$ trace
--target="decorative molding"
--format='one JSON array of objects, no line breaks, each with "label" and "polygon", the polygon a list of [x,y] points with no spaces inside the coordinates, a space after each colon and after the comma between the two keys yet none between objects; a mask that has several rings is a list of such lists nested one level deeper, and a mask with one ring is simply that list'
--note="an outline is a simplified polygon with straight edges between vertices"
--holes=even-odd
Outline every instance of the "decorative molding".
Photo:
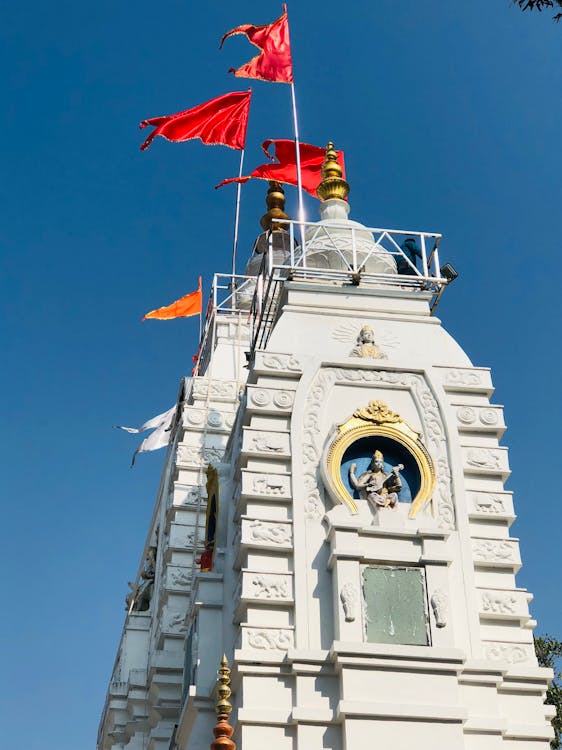
[{"label": "decorative molding", "polygon": [[290,456],[290,448],[289,433],[284,433],[261,431],[253,429],[244,428],[243,435],[243,451],[251,453],[259,453],[284,457]]},{"label": "decorative molding", "polygon": [[505,661],[511,664],[521,663],[529,660],[529,647],[525,644],[518,644],[498,642],[483,642],[484,650],[486,658],[492,661]]},{"label": "decorative molding", "polygon": [[275,405],[279,408],[284,410],[292,408],[294,400],[294,393],[290,391],[282,390],[275,392],[273,396],[273,401]]},{"label": "decorative molding", "polygon": [[303,475],[305,494],[305,508],[309,503],[316,504],[320,484],[319,467],[321,451],[320,428],[319,422],[321,410],[325,405],[329,390],[335,383],[350,382],[368,386],[376,384],[405,388],[413,391],[418,401],[423,421],[424,436],[436,464],[437,483],[433,496],[433,500],[441,529],[452,529],[455,525],[455,518],[446,437],[437,402],[423,376],[416,373],[402,373],[383,370],[361,369],[320,368],[310,387],[303,417],[303,445],[302,449]]},{"label": "decorative molding", "polygon": [[508,592],[489,590],[481,592],[481,608],[482,612],[490,614],[515,614],[517,609],[518,599]]},{"label": "decorative molding", "polygon": [[440,589],[436,589],[432,595],[430,600],[435,620],[436,628],[442,628],[446,627],[449,601],[447,594]]},{"label": "decorative molding", "polygon": [[271,402],[271,395],[267,390],[261,389],[250,390],[250,402],[259,407],[263,407],[268,406]]},{"label": "decorative molding", "polygon": [[262,650],[275,650],[286,651],[293,647],[294,639],[292,630],[278,629],[268,629],[244,628],[248,645],[252,648]]},{"label": "decorative molding", "polygon": [[282,411],[290,411],[293,405],[294,397],[294,391],[283,389],[261,388],[249,385],[248,388],[248,402],[254,407],[268,411],[275,411],[278,409]]},{"label": "decorative molding", "polygon": [[479,411],[479,419],[481,423],[487,426],[494,426],[498,424],[499,420],[499,411],[496,409],[484,409]]},{"label": "decorative molding", "polygon": [[359,598],[358,590],[355,584],[348,582],[342,586],[340,593],[340,598],[342,605],[346,622],[353,622],[356,618],[356,609]]},{"label": "decorative molding", "polygon": [[458,408],[456,413],[458,421],[466,425],[470,425],[475,423],[477,419],[477,413],[475,409],[471,407],[467,406],[463,406]]}]

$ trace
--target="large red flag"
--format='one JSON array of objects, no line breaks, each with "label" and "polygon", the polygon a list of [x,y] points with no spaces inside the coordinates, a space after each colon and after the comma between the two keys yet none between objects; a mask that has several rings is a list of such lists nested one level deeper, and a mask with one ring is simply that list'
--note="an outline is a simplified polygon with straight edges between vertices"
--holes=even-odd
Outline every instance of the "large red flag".
[{"label": "large red flag", "polygon": [[219,48],[221,48],[225,40],[231,36],[238,34],[244,34],[253,45],[260,49],[260,54],[253,58],[247,63],[237,69],[229,69],[236,77],[253,78],[272,82],[293,83],[293,75],[288,20],[286,7],[284,4],[282,16],[269,25],[257,26],[245,24],[235,28],[225,34],[222,39]]},{"label": "large red flag", "polygon": [[[223,180],[216,188],[231,183],[244,183],[253,178],[277,181],[283,183],[294,185],[298,185],[297,176],[295,142],[288,139],[270,139],[263,142],[262,147],[266,155],[271,159],[277,159],[277,163],[268,163],[258,166],[250,175]],[[299,147],[300,153],[302,188],[315,197],[317,197],[316,190],[322,179],[321,170],[325,157],[326,149],[300,142]],[[344,151],[337,151],[337,160],[342,168],[343,175],[345,179]],[[268,150],[272,143],[274,147],[274,156],[270,154]]]},{"label": "large red flag", "polygon": [[167,306],[159,308],[148,313],[141,320],[152,319],[166,320],[181,317],[188,317],[201,314],[202,310],[202,278],[200,276],[199,281],[198,289],[194,292],[188,294],[178,300]]},{"label": "large red flag", "polygon": [[140,129],[151,125],[156,128],[141,146],[141,150],[146,150],[154,138],[159,135],[171,141],[181,142],[196,138],[208,145],[223,145],[240,150],[244,149],[251,95],[251,89],[244,92],[230,92],[188,110],[171,115],[144,120],[140,124]]}]

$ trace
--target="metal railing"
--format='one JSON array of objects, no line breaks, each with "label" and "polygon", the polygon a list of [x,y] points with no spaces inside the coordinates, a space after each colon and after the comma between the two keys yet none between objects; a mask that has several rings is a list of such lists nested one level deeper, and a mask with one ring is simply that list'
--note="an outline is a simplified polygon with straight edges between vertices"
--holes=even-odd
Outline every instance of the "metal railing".
[{"label": "metal railing", "polygon": [[256,276],[215,274],[210,292],[200,344],[192,374],[199,375],[206,371],[215,343],[215,330],[218,317],[222,315],[247,315],[250,328],[250,350],[265,347],[276,319],[281,291],[286,281],[303,281],[377,288],[389,288],[426,292],[431,295],[430,307],[433,311],[449,279],[442,275],[438,248],[443,235],[434,232],[397,230],[356,225],[352,222],[326,223],[275,220],[285,231],[270,231]]}]

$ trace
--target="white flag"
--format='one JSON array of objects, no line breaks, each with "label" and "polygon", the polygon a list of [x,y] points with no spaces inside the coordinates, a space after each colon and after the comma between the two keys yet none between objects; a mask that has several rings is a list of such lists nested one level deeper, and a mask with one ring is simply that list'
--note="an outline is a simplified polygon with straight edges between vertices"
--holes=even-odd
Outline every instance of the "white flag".
[{"label": "white flag", "polygon": [[140,433],[149,430],[154,430],[148,437],[144,439],[133,455],[131,466],[134,465],[137,454],[144,452],[156,450],[166,446],[169,442],[171,434],[171,430],[176,413],[176,405],[165,412],[152,418],[138,428],[134,428],[122,426],[115,426],[116,428],[125,430],[130,433]]}]

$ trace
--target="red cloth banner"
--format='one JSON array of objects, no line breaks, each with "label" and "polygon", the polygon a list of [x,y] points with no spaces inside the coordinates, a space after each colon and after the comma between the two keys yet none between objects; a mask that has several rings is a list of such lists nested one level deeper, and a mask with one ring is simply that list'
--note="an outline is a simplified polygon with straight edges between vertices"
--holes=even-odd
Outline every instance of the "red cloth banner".
[{"label": "red cloth banner", "polygon": [[[244,183],[253,178],[268,180],[275,180],[282,183],[294,185],[298,185],[297,176],[295,142],[288,139],[270,139],[263,142],[262,147],[266,155],[271,159],[276,159],[278,163],[267,163],[259,166],[247,176],[231,178],[222,181],[217,188],[230,183]],[[299,148],[300,152],[302,188],[310,194],[317,198],[316,190],[322,179],[321,170],[325,157],[325,149],[305,143],[301,143]],[[337,160],[341,167],[345,179],[344,151],[337,151]],[[274,155],[269,154],[269,147],[274,144]]]},{"label": "red cloth banner", "polygon": [[223,36],[219,48],[220,49],[227,38],[239,34],[244,34],[253,45],[260,49],[260,54],[253,58],[247,63],[236,69],[228,69],[235,77],[250,78],[272,82],[293,83],[293,75],[288,20],[286,6],[284,5],[282,14],[279,19],[268,25],[256,26],[249,24],[244,24],[229,31]]},{"label": "red cloth banner", "polygon": [[148,313],[141,320],[152,319],[167,320],[182,317],[188,317],[201,314],[202,310],[202,277],[199,277],[199,285],[197,291],[188,294],[178,300],[167,306],[159,308]]},{"label": "red cloth banner", "polygon": [[251,90],[243,92],[230,92],[188,110],[171,115],[144,120],[140,124],[141,129],[152,125],[155,129],[141,146],[141,150],[146,150],[154,138],[159,135],[173,142],[182,142],[197,138],[207,145],[224,145],[237,150],[244,150],[251,95]]}]

